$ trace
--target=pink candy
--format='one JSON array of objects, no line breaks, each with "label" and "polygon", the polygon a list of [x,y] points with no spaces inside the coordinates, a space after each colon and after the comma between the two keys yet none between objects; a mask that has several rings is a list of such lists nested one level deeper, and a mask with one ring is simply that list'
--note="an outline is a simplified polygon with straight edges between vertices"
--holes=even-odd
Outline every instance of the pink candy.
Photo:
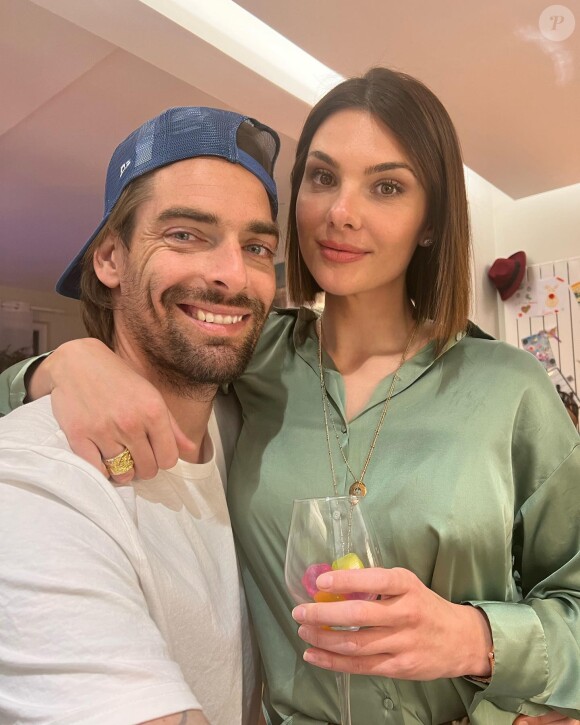
[{"label": "pink candy", "polygon": [[316,581],[319,575],[332,570],[331,564],[323,563],[309,565],[303,576],[301,581],[304,588],[312,599],[318,591],[316,585]]}]

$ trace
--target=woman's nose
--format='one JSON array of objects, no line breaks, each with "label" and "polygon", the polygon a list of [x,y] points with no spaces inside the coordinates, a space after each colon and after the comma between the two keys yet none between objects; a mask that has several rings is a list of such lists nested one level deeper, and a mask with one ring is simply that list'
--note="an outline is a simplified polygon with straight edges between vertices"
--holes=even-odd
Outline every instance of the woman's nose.
[{"label": "woman's nose", "polygon": [[344,189],[338,192],[333,201],[328,211],[328,220],[336,229],[347,228],[357,229],[360,225],[360,213],[359,202],[355,192]]}]

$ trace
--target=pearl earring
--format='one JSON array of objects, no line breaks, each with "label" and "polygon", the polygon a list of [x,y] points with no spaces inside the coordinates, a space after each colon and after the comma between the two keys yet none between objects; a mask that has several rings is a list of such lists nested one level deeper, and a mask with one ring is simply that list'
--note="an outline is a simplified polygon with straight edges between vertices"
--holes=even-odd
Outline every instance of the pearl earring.
[{"label": "pearl earring", "polygon": [[425,247],[431,247],[434,241],[432,238],[426,238],[420,242],[420,246]]}]

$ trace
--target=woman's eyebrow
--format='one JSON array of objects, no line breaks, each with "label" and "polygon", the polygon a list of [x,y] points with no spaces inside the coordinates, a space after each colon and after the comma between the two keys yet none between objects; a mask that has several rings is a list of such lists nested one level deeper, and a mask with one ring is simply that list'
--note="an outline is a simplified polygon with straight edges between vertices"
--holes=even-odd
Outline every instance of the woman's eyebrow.
[{"label": "woman's eyebrow", "polygon": [[330,156],[324,152],[317,150],[309,152],[308,157],[313,157],[335,168],[338,168],[338,163]]},{"label": "woman's eyebrow", "polygon": [[[410,171],[417,179],[417,175],[412,167],[405,162],[386,162],[367,167],[364,171],[365,175],[372,175],[378,173],[399,169],[404,169]],[[309,157],[313,157],[321,161],[334,168],[339,168],[339,163],[323,151],[315,150],[308,154]]]},{"label": "woman's eyebrow", "polygon": [[366,168],[364,173],[367,175],[372,175],[378,173],[399,169],[405,169],[409,171],[417,178],[417,175],[412,167],[408,164],[404,162],[387,162],[374,165]]}]

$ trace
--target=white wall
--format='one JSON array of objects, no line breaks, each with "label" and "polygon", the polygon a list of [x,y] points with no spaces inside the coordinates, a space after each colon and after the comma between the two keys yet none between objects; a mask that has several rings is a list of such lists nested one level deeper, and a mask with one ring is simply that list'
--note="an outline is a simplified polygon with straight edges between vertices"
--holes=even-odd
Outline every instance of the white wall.
[{"label": "white wall", "polygon": [[496,205],[512,200],[508,196],[466,166],[465,175],[469,206],[473,253],[473,297],[471,318],[484,330],[495,337],[499,337],[500,327],[497,293],[487,278],[487,270],[496,257],[496,233],[494,221],[494,212]]},{"label": "white wall", "polygon": [[526,252],[529,265],[580,256],[580,183],[541,194],[506,203],[499,203],[495,210],[495,228],[497,257],[505,257],[521,248]]},{"label": "white wall", "polygon": [[472,319],[490,334],[504,338],[503,304],[487,277],[487,271],[496,258],[508,256],[521,249],[526,252],[528,264],[535,264],[580,256],[580,184],[517,200],[512,199],[471,170],[466,168],[466,179],[470,209],[474,259],[473,271],[474,295]]}]

